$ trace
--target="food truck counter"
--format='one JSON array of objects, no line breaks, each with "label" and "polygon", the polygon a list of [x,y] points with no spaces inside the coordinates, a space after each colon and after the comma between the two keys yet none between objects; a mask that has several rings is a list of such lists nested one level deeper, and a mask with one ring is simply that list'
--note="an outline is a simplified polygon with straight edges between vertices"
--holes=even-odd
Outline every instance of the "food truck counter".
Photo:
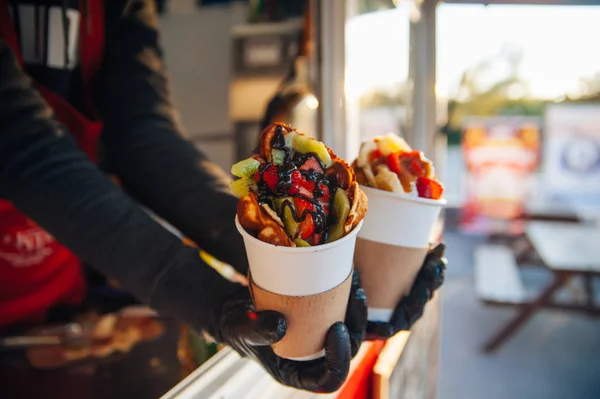
[{"label": "food truck counter", "polygon": [[438,293],[427,306],[423,317],[416,323],[411,332],[401,332],[386,342],[365,342],[352,363],[349,378],[339,391],[329,394],[316,394],[302,391],[280,385],[274,380],[254,361],[242,358],[229,347],[223,349],[165,394],[161,399],[307,399],[311,398],[364,399],[370,398],[377,399],[418,397],[427,399],[436,397],[437,379],[437,367],[439,354],[440,298]]}]

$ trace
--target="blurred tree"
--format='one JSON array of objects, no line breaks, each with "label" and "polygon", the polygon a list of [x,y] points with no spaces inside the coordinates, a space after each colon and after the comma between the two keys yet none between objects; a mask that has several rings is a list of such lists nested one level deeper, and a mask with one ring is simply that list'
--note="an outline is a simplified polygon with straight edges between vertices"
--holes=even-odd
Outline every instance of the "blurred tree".
[{"label": "blurred tree", "polygon": [[596,72],[593,76],[589,77],[580,78],[580,96],[567,97],[565,100],[567,102],[600,102],[600,72]]},{"label": "blurred tree", "polygon": [[520,115],[542,115],[546,102],[531,97],[526,83],[520,76],[519,72],[523,59],[523,52],[520,47],[513,45],[505,45],[498,53],[483,60],[478,64],[464,72],[454,98],[449,101],[448,108],[448,124],[441,129],[448,137],[449,144],[458,144],[460,140],[462,123],[466,116]]},{"label": "blurred tree", "polygon": [[581,97],[586,97],[598,95],[600,92],[600,72],[598,72],[591,77],[585,78],[580,78],[580,87]]},{"label": "blurred tree", "polygon": [[376,89],[365,94],[360,97],[360,104],[361,108],[370,108],[387,107],[402,106],[406,105],[406,100],[408,87],[406,83],[403,83],[384,89]]}]

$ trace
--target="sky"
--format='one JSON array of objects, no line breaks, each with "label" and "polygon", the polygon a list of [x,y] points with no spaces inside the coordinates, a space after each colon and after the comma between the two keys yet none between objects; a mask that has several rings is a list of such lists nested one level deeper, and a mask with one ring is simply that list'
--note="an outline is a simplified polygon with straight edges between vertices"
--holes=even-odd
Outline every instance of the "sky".
[{"label": "sky", "polygon": [[[455,96],[462,73],[483,59],[496,54],[506,45],[522,49],[524,57],[520,72],[521,77],[527,82],[531,95],[538,98],[556,99],[568,94],[578,94],[581,77],[590,77],[600,71],[600,53],[597,42],[600,37],[600,7],[556,6],[493,6],[446,4],[438,5],[437,22],[437,93],[444,97]],[[352,94],[359,95],[376,87],[385,88],[404,81],[408,74],[408,55],[409,33],[408,8],[400,7],[396,9],[368,14],[350,19],[347,25],[347,67],[348,89]],[[488,78],[493,81],[502,75],[499,69],[496,75],[493,71]]]}]

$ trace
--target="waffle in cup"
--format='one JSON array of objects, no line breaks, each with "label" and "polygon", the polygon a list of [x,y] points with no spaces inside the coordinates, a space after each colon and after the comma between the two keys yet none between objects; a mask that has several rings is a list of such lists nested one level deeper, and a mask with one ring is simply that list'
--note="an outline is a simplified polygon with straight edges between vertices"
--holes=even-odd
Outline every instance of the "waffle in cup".
[{"label": "waffle in cup", "polygon": [[369,321],[389,321],[398,302],[409,293],[414,281],[427,253],[435,224],[446,201],[442,197],[444,189],[442,184],[436,179],[434,165],[419,151],[415,151],[399,136],[391,134],[386,136],[380,136],[362,143],[357,159],[352,164],[352,168],[362,189],[368,197],[370,208],[358,237],[355,249],[355,266],[361,274],[361,283],[367,295],[369,307]]},{"label": "waffle in cup", "polygon": [[258,149],[248,158],[232,166],[232,174],[238,178],[230,186],[239,199],[236,215],[236,226],[243,237],[248,257],[251,293],[257,310],[277,310],[286,316],[288,327],[285,337],[273,346],[275,353],[281,357],[297,360],[309,360],[322,356],[326,332],[335,322],[344,320],[350,288],[355,241],[367,209],[367,198],[359,187],[351,168],[322,143],[297,131],[288,125],[274,123],[261,132]]}]

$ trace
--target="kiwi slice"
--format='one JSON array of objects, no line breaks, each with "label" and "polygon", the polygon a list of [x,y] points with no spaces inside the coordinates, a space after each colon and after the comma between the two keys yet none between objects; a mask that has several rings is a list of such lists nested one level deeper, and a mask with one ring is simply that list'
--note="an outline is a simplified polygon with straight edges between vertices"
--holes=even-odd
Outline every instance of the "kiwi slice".
[{"label": "kiwi slice", "polygon": [[286,201],[288,201],[293,205],[293,199],[289,197],[282,197],[273,199],[273,207],[276,212],[280,217],[284,225],[286,232],[293,238],[297,235],[298,229],[298,224],[295,220],[292,213],[292,209],[288,206],[283,206]]},{"label": "kiwi slice", "polygon": [[272,163],[276,165],[283,165],[283,164],[285,160],[285,153],[283,150],[273,149],[271,151]]},{"label": "kiwi slice", "polygon": [[281,198],[273,198],[272,201],[272,207],[278,215],[281,215],[281,208],[285,199],[287,199],[283,197],[279,197]]},{"label": "kiwi slice", "polygon": [[286,146],[302,154],[313,153],[321,160],[326,168],[332,165],[331,158],[327,149],[323,143],[306,136],[292,132],[290,132],[285,137]]},{"label": "kiwi slice", "polygon": [[303,240],[300,238],[296,238],[295,240],[294,238],[294,243],[295,243],[297,247],[310,247],[311,245],[307,242]]},{"label": "kiwi slice", "polygon": [[293,131],[291,131],[284,135],[285,146],[291,150],[295,149],[294,148],[293,144],[294,144],[295,137],[299,135]]},{"label": "kiwi slice", "polygon": [[298,230],[298,224],[293,217],[292,210],[288,205],[283,208],[283,213],[282,220],[284,224],[286,231],[291,238],[296,237]]},{"label": "kiwi slice", "polygon": [[230,183],[230,188],[233,194],[239,198],[249,194],[252,187],[254,187],[255,181],[249,178],[240,178]]},{"label": "kiwi slice", "polygon": [[252,178],[257,171],[259,170],[260,162],[253,158],[249,158],[238,162],[231,167],[231,172],[234,176],[244,178]]},{"label": "kiwi slice", "polygon": [[340,238],[344,235],[344,225],[347,219],[350,209],[350,203],[346,192],[342,189],[338,188],[335,192],[333,200],[333,213],[336,219],[336,223],[330,227],[327,242],[331,242],[336,240]]}]

